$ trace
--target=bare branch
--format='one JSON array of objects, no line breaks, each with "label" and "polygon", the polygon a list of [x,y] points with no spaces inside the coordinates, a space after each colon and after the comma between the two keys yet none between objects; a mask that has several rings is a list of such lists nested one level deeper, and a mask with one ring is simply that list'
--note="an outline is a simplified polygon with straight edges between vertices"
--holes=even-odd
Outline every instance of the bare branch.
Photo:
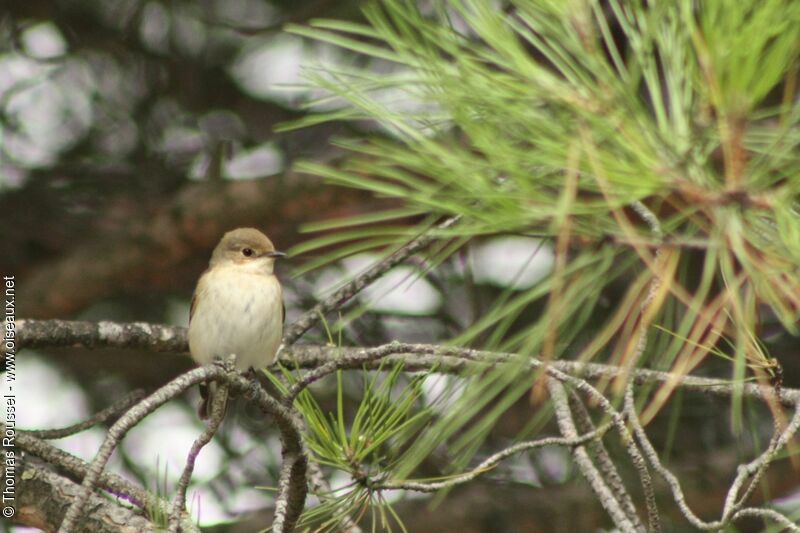
[{"label": "bare branch", "polygon": [[732,520],[735,521],[741,518],[750,517],[756,517],[764,519],[769,519],[777,523],[784,528],[785,531],[800,532],[800,526],[790,520],[782,514],[771,509],[763,508],[746,508],[738,511],[733,515]]},{"label": "bare branch", "polygon": [[210,379],[218,378],[225,372],[220,368],[212,365],[195,369],[180,376],[162,387],[129,410],[110,428],[104,441],[91,464],[82,484],[81,490],[68,510],[58,531],[62,533],[69,533],[75,530],[85,504],[97,483],[112,453],[129,430],[157,408],[192,386]]},{"label": "bare branch", "polygon": [[[471,349],[422,344],[392,343],[370,348],[337,347],[321,345],[299,345],[286,349],[279,361],[286,366],[313,369],[313,382],[339,369],[367,368],[373,370],[381,365],[403,363],[406,371],[435,371],[439,373],[458,374],[477,365],[489,365],[504,364],[522,356],[516,354],[484,351]],[[748,383],[737,385],[729,381],[691,376],[677,377],[672,373],[643,369],[637,369],[631,372],[632,382],[638,384],[677,382],[679,387],[687,390],[725,397],[730,397],[739,385],[744,397],[763,398],[763,392],[758,385]],[[624,371],[618,366],[562,360],[547,362],[546,367],[574,376],[579,376],[588,381],[603,379],[612,381]],[[780,404],[791,407],[800,399],[800,389],[782,388],[778,397]],[[530,368],[536,369],[545,367],[545,363],[536,358],[529,357]],[[384,356],[375,358],[378,353]]]},{"label": "bare branch", "polygon": [[[573,451],[573,457],[581,472],[586,479],[601,504],[606,510],[617,528],[626,533],[636,533],[644,529],[638,519],[634,523],[627,515],[620,505],[614,493],[609,489],[602,476],[593,463],[586,450],[583,446],[577,446]],[[566,391],[562,383],[556,379],[548,378],[547,383],[559,428],[564,437],[574,439],[578,434],[575,426]]]},{"label": "bare branch", "polygon": [[181,521],[185,508],[185,498],[197,458],[201,450],[210,442],[222,423],[225,413],[228,394],[228,384],[221,384],[214,395],[210,415],[207,422],[207,426],[200,436],[194,441],[188,454],[186,463],[176,489],[170,520],[169,533],[179,533]]},{"label": "bare branch", "polygon": [[[618,379],[618,383],[628,384],[631,371],[637,368],[646,347],[650,323],[655,315],[650,306],[660,301],[656,297],[662,286],[661,276],[665,266],[666,256],[662,248],[656,248],[654,260],[648,263],[652,272],[652,277],[648,285],[646,295],[639,307],[638,323],[631,340],[637,339],[631,354],[624,353],[621,359],[624,372]],[[637,201],[632,203],[632,208],[647,224],[655,236],[661,238],[663,234],[659,220],[643,203]],[[623,347],[627,343],[622,343]]]},{"label": "bare branch", "polygon": [[73,435],[91,428],[97,425],[108,421],[131,407],[143,398],[145,394],[143,390],[139,389],[132,392],[122,399],[92,416],[84,421],[64,428],[44,430],[21,430],[26,433],[37,438],[49,440],[64,438]]},{"label": "bare branch", "polygon": [[140,322],[126,323],[103,321],[98,322],[54,320],[17,320],[16,325],[16,339],[20,348],[74,347],[90,348],[113,348],[145,350],[149,352],[160,352],[182,353],[188,351],[187,328]]},{"label": "bare branch", "polygon": [[523,452],[547,446],[560,446],[573,447],[582,445],[590,441],[601,439],[610,426],[608,423],[589,432],[573,438],[559,437],[547,437],[535,440],[518,443],[489,456],[473,469],[469,471],[449,478],[443,481],[433,482],[392,481],[373,483],[369,487],[374,490],[388,490],[401,489],[427,493],[436,491],[472,481],[480,476],[489,472],[499,465],[503,460]]},{"label": "bare branch", "polygon": [[[40,458],[51,464],[56,465],[63,471],[69,473],[73,479],[82,480],[88,471],[89,465],[79,458],[25,432],[19,432],[15,444],[22,450],[32,455]],[[97,485],[102,487],[111,493],[128,501],[142,508],[152,503],[156,498],[148,492],[132,484],[123,478],[112,473],[104,473]],[[5,424],[0,424],[0,429],[5,433],[6,428]]]},{"label": "bare branch", "polygon": [[[302,449],[300,432],[290,411],[286,409],[276,400],[267,394],[256,382],[252,382],[237,374],[230,374],[218,365],[210,365],[194,369],[174,379],[134,406],[109,429],[105,440],[90,466],[83,481],[81,492],[75,499],[67,512],[59,529],[60,533],[67,533],[74,530],[82,513],[83,508],[93,489],[97,484],[111,454],[128,431],[157,408],[192,386],[210,380],[226,383],[234,390],[245,393],[245,398],[256,403],[264,411],[274,416],[279,429],[284,447],[284,461],[290,461],[293,467],[291,471],[292,476],[286,484],[289,497],[285,521],[286,529],[274,527],[274,531],[290,531],[302,509],[305,499],[306,488],[305,477],[305,455]],[[298,483],[296,477],[302,471],[301,483]]]},{"label": "bare branch", "polygon": [[646,458],[647,458],[654,470],[659,473],[669,486],[672,492],[674,501],[675,501],[684,517],[694,526],[699,529],[715,529],[714,525],[721,526],[721,523],[713,524],[708,524],[698,517],[689,507],[679,481],[676,476],[661,463],[658,453],[653,446],[648,437],[637,416],[630,416],[629,422]]},{"label": "bare branch", "polygon": [[233,375],[229,383],[235,391],[244,391],[246,399],[257,404],[265,413],[273,415],[280,432],[282,447],[282,463],[278,486],[279,490],[275,505],[275,514],[271,531],[278,533],[292,531],[304,508],[308,485],[306,479],[308,460],[302,441],[302,426],[298,421],[299,417],[294,410],[285,407],[268,393],[255,381],[249,381],[239,375]]},{"label": "bare branch", "polygon": [[[392,343],[371,348],[339,347],[324,345],[295,345],[284,349],[278,361],[288,367],[315,369],[330,362],[336,362],[332,370],[363,367],[375,370],[381,363],[377,361],[369,361],[370,356],[358,356],[366,350],[380,350],[393,345],[396,350],[381,359],[390,364],[402,362],[407,371],[435,370],[440,373],[458,374],[475,364],[502,364],[520,356],[515,354],[421,344]],[[34,347],[67,347],[75,345],[77,335],[73,330],[95,332],[77,345],[91,348],[110,347],[140,349],[142,345],[122,334],[115,336],[101,336],[96,323],[88,322],[51,320],[18,320],[16,334],[19,348]],[[738,386],[746,397],[763,398],[763,391],[758,385],[750,383],[738,385],[726,380],[689,376],[677,377],[672,373],[643,369],[634,369],[631,373],[633,384],[676,382],[680,388],[729,398]],[[140,323],[132,324],[105,322],[122,328],[126,326],[159,327],[154,332],[166,341],[155,340],[149,345],[153,351],[164,352],[187,353],[186,328]],[[587,380],[616,379],[621,371],[618,366],[563,360],[548,362],[551,367],[572,375],[578,375]],[[784,407],[793,407],[800,398],[800,389],[782,388],[777,399]],[[531,368],[541,368],[544,362],[530,357]],[[49,338],[47,333],[52,327],[61,330],[56,338]]]},{"label": "bare branch", "polygon": [[283,435],[281,439],[283,445],[282,460],[278,488],[278,495],[275,505],[275,516],[272,526],[272,530],[279,533],[286,531],[293,531],[297,521],[302,513],[304,506],[307,486],[306,475],[308,459],[301,447],[292,446]]},{"label": "bare branch", "polygon": [[[800,401],[796,403],[793,417],[778,439],[760,456],[746,465],[740,466],[736,479],[731,487],[725,504],[722,518],[716,521],[706,522],[699,518],[689,507],[679,481],[675,475],[662,465],[657,452],[649,440],[637,417],[630,417],[629,421],[648,461],[667,483],[672,491],[673,498],[678,505],[681,512],[696,528],[706,530],[715,530],[723,528],[737,517],[739,513],[735,504],[736,495],[744,482],[748,477],[756,473],[766,464],[770,462],[800,428]],[[761,509],[758,512],[776,519],[780,515],[780,523],[792,523],[776,511]],[[756,510],[750,510],[747,515],[756,515]],[[739,505],[745,502],[741,499]]]},{"label": "bare branch", "polygon": [[[634,503],[623,481],[602,440],[598,439],[588,443],[587,448],[594,458],[600,472],[611,490],[615,495],[625,513],[634,524],[641,525]],[[569,397],[571,410],[574,417],[577,430],[583,432],[594,430],[594,424],[588,411],[582,400],[574,391],[570,391]]]},{"label": "bare branch", "polygon": [[[397,265],[405,261],[414,254],[422,250],[434,241],[439,236],[434,232],[420,235],[410,241],[383,260],[375,264],[298,318],[285,332],[283,342],[285,346],[291,346],[307,331],[317,324],[326,313],[338,309],[359,292]],[[456,216],[447,219],[436,226],[435,230],[439,231],[447,229],[453,225],[459,220],[460,216]]]},{"label": "bare branch", "polygon": [[[651,477],[645,460],[638,452],[633,459],[634,466],[639,474],[645,499],[645,502],[648,514],[648,531],[656,533],[661,531],[657,505]],[[634,400],[634,391],[633,386],[630,382],[626,387],[623,411],[628,420],[634,419],[638,422],[638,415]],[[630,446],[635,446],[635,440],[631,439],[629,443]]]},{"label": "bare branch", "polygon": [[[40,460],[32,457],[26,461],[20,475],[19,498],[17,502],[18,513],[14,519],[14,523],[46,531],[53,531],[68,505],[80,489],[79,485],[55,472]],[[94,533],[121,533],[125,531],[152,532],[158,530],[153,523],[133,509],[122,506],[110,499],[94,495],[91,498],[92,513],[81,517],[80,525],[81,531],[90,531]]]},{"label": "bare branch", "polygon": [[[612,423],[616,428],[625,446],[626,450],[638,472],[644,491],[652,490],[650,478],[644,459],[626,425],[623,417],[602,393],[585,380],[565,373],[552,366],[544,366],[548,376],[562,383],[568,383],[581,392],[600,407],[611,419]],[[656,513],[654,509],[648,503],[648,513]],[[651,514],[650,521],[655,522],[655,517]]]},{"label": "bare branch", "polygon": [[[749,463],[740,466],[737,470],[737,475],[729,490],[725,503],[721,521],[726,524],[732,514],[745,504],[755,485],[771,462],[786,445],[791,438],[800,430],[800,401],[795,407],[792,418],[782,432],[776,432],[766,450],[760,455]],[[753,478],[744,495],[737,501],[737,496],[744,482],[751,477]]]},{"label": "bare branch", "polygon": [[[15,443],[20,449],[49,463],[58,467],[60,471],[68,473],[75,480],[81,481],[88,471],[90,465],[79,458],[55,447],[44,441],[25,432],[19,432],[17,436]],[[123,478],[110,472],[105,472],[100,477],[97,484],[115,496],[119,497],[143,509],[157,509],[160,514],[167,515],[170,509],[170,503],[135,485]],[[185,520],[182,525],[183,531],[188,532],[199,531],[191,520]],[[0,430],[5,432],[5,425],[0,424]]]},{"label": "bare branch", "polygon": [[370,349],[362,349],[342,357],[338,357],[328,362],[323,364],[304,374],[286,393],[283,401],[285,405],[291,405],[294,401],[299,393],[313,383],[326,376],[342,368],[356,368],[367,363],[379,361],[389,355],[397,353],[404,345],[398,342],[393,342],[386,345]]},{"label": "bare branch", "polygon": [[[432,371],[457,374],[469,369],[486,368],[519,359],[520,355],[441,346],[394,342],[370,348],[357,348],[307,345],[291,346],[282,352],[281,363],[290,367],[310,369],[290,390],[282,403],[243,377],[212,369],[198,369],[185,375],[193,376],[158,401],[165,401],[194,383],[215,379],[228,384],[235,390],[248,392],[248,399],[275,416],[284,447],[284,453],[275,518],[276,531],[288,531],[293,527],[303,508],[307,487],[306,476],[308,461],[300,437],[302,425],[290,404],[302,390],[312,383],[340,369],[364,368],[375,369],[401,363],[407,371]],[[550,378],[569,385],[606,413],[622,439],[641,480],[652,528],[657,527],[657,510],[647,467],[648,463],[665,479],[680,510],[694,526],[703,529],[718,529],[744,516],[764,516],[784,524],[788,519],[770,509],[742,508],[760,477],[791,436],[800,430],[800,390],[787,388],[771,390],[777,403],[794,408],[795,414],[787,426],[760,457],[740,468],[727,500],[720,520],[705,522],[692,513],[687,504],[677,478],[662,465],[635,412],[632,399],[632,386],[638,384],[676,382],[682,389],[728,397],[740,390],[745,397],[764,399],[763,387],[753,384],[736,384],[726,381],[688,376],[678,377],[666,372],[632,369],[626,393],[624,416],[613,407],[607,398],[589,383],[596,380],[612,380],[624,375],[626,369],[609,365],[589,364],[560,360],[546,364],[530,356],[527,361],[531,370],[544,370]],[[104,325],[76,322],[23,320],[18,322],[18,338],[21,346],[82,346],[149,347],[156,350],[185,350],[185,329],[160,326],[105,323]],[[116,444],[107,449],[105,443],[93,464],[100,472],[88,469],[84,484],[88,488],[98,483],[105,485],[106,476],[101,476],[105,457]],[[150,405],[151,410],[160,404],[150,397],[132,409],[113,426],[107,442],[120,439],[124,433],[119,425],[135,411],[142,415],[142,404]],[[480,475],[480,467],[445,482],[459,483]],[[148,330],[164,339],[164,344],[136,340]],[[92,425],[86,422],[71,428],[40,434],[55,436]],[[431,484],[402,486],[411,490],[435,490]],[[609,479],[600,472],[605,487],[612,493],[618,492],[607,485]],[[98,420],[119,407],[114,407],[92,418]],[[54,330],[57,334],[49,341],[47,335]],[[626,417],[634,436],[634,441],[626,424]],[[387,488],[395,486],[387,483],[378,487]],[[628,524],[636,526],[629,516]],[[21,437],[34,438],[21,432]],[[621,511],[620,500],[615,500]]]}]

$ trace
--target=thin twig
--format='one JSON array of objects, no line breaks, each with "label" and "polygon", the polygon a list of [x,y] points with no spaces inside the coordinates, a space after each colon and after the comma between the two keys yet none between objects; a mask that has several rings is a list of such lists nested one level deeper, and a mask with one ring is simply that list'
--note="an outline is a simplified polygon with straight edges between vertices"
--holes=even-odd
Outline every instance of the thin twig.
[{"label": "thin twig", "polygon": [[[661,528],[656,499],[651,477],[645,460],[641,455],[637,454],[633,461],[634,466],[638,472],[645,499],[645,503],[648,515],[648,528],[649,532],[656,533],[660,532]],[[638,422],[638,415],[635,405],[632,382],[626,386],[623,411],[629,421],[633,419]],[[631,439],[630,445],[635,446],[635,440]]]},{"label": "thin twig", "polygon": [[470,471],[450,477],[446,480],[434,482],[392,481],[373,483],[369,487],[374,490],[391,490],[400,489],[427,493],[469,482],[490,471],[500,464],[503,460],[523,452],[547,446],[559,446],[574,447],[583,445],[588,442],[600,439],[609,430],[610,424],[606,424],[574,438],[560,437],[547,437],[535,440],[518,443],[493,454],[488,457]]},{"label": "thin twig", "polygon": [[728,492],[723,509],[722,522],[726,523],[731,515],[744,504],[752,491],[755,483],[750,484],[745,494],[737,501],[737,496],[743,484],[748,478],[753,477],[754,482],[758,480],[779,452],[800,429],[800,401],[795,407],[792,418],[782,432],[775,434],[766,450],[755,459],[744,465],[740,465],[737,471],[737,475]]},{"label": "thin twig", "polygon": [[21,430],[23,432],[40,439],[50,440],[61,439],[81,432],[108,421],[131,407],[143,398],[145,394],[143,390],[139,389],[133,391],[122,399],[100,411],[86,420],[81,422],[64,428],[41,430]]},{"label": "thin twig", "polygon": [[[621,477],[602,440],[597,439],[587,444],[587,448],[594,458],[604,479],[608,484],[610,489],[616,496],[623,510],[634,525],[639,529],[644,529],[632,499]],[[581,399],[574,391],[570,391],[570,406],[574,417],[577,430],[583,432],[589,431],[594,428],[594,424],[586,407]]]},{"label": "thin twig", "polygon": [[284,334],[283,341],[284,346],[291,346],[307,331],[315,325],[329,312],[338,309],[359,292],[397,265],[402,263],[414,254],[422,250],[438,238],[437,232],[448,229],[458,221],[461,216],[455,216],[447,219],[435,226],[434,231],[425,233],[416,237],[384,259],[357,276],[327,298],[303,314],[292,324],[288,327]]},{"label": "thin twig", "polygon": [[[573,456],[576,464],[594,492],[598,500],[607,512],[618,529],[627,533],[635,533],[642,530],[634,525],[620,505],[614,493],[610,490],[601,474],[597,469],[583,446],[577,446],[573,451]],[[578,434],[572,416],[566,391],[562,383],[556,379],[548,376],[547,383],[559,428],[564,437],[574,439]]]},{"label": "thin twig", "polygon": [[[752,462],[740,467],[737,477],[728,492],[734,496],[726,498],[726,508],[723,512],[723,517],[719,520],[708,522],[702,520],[690,509],[687,503],[679,481],[675,475],[663,466],[656,451],[647,437],[641,425],[635,417],[630,422],[647,458],[653,467],[665,480],[670,487],[674,499],[682,513],[697,529],[712,530],[723,528],[736,516],[738,512],[730,516],[728,509],[735,507],[727,501],[735,501],[735,496],[745,479],[760,468],[761,463],[771,461],[779,451],[800,428],[800,401],[795,406],[795,411],[791,421],[778,439],[776,444]],[[774,516],[778,515],[777,511],[770,511],[769,515]]]},{"label": "thin twig", "polygon": [[[772,460],[759,460],[759,457],[749,464],[755,464],[755,472],[751,471],[748,467],[750,465],[740,465],[737,469],[737,475],[734,481],[729,488],[726,497],[723,508],[723,514],[722,521],[727,522],[728,518],[735,513],[738,509],[742,508],[760,481]],[[780,435],[780,430],[777,426],[765,452],[767,454],[772,454],[777,448]],[[743,483],[749,477],[749,483],[743,494],[739,497],[739,492]]]},{"label": "thin twig", "polygon": [[224,383],[218,387],[214,395],[209,418],[205,429],[194,441],[188,454],[183,471],[178,483],[173,503],[170,521],[169,533],[179,533],[181,521],[184,513],[186,501],[186,495],[197,457],[202,449],[209,443],[220,427],[226,411],[226,404],[228,396],[228,385]]},{"label": "thin twig", "polygon": [[[650,306],[657,301],[656,297],[662,285],[661,272],[664,265],[666,256],[662,248],[656,248],[652,268],[652,276],[647,288],[647,293],[639,308],[638,323],[634,334],[636,341],[633,352],[620,362],[625,372],[617,379],[627,386],[631,371],[638,367],[641,358],[644,353],[647,343],[649,326],[655,314],[650,310]],[[643,203],[637,201],[632,203],[632,208],[647,224],[657,238],[661,238],[663,234],[659,220]]]},{"label": "thin twig", "polygon": [[646,457],[655,471],[659,473],[669,486],[673,495],[673,499],[686,519],[694,526],[699,529],[713,529],[713,525],[722,525],[714,523],[707,523],[698,517],[689,507],[679,481],[675,475],[665,467],[661,462],[657,452],[649,440],[637,417],[631,417],[629,422],[633,428],[634,433]]},{"label": "thin twig", "polygon": [[355,353],[348,354],[347,357],[337,358],[322,365],[306,373],[295,383],[291,386],[284,396],[283,401],[284,405],[292,405],[298,394],[303,390],[313,383],[326,376],[342,368],[352,368],[372,362],[378,361],[393,353],[396,353],[403,345],[396,341],[376,348],[359,350]]},{"label": "thin twig", "polygon": [[655,237],[659,239],[663,238],[663,231],[660,222],[657,217],[645,204],[640,201],[634,201],[630,204],[633,210],[648,226]]},{"label": "thin twig", "polygon": [[790,520],[782,514],[772,509],[764,508],[745,508],[736,512],[732,517],[732,521],[747,517],[757,517],[763,519],[770,519],[776,522],[783,527],[785,531],[800,532],[800,525]]}]

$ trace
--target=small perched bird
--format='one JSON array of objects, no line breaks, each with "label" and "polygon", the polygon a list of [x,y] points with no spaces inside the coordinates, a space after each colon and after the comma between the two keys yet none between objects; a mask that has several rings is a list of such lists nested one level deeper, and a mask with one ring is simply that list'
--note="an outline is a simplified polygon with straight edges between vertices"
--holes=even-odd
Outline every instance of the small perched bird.
[{"label": "small perched bird", "polygon": [[[216,358],[224,360],[234,354],[236,369],[242,371],[251,368],[262,368],[273,363],[281,340],[285,313],[280,282],[274,274],[275,259],[286,255],[275,250],[273,243],[261,232],[252,228],[239,228],[225,234],[213,252],[208,268],[200,277],[191,302],[188,338],[192,358],[200,365],[210,364]],[[215,388],[212,383],[207,390],[201,389],[204,400],[199,409],[200,418],[208,418]]]}]

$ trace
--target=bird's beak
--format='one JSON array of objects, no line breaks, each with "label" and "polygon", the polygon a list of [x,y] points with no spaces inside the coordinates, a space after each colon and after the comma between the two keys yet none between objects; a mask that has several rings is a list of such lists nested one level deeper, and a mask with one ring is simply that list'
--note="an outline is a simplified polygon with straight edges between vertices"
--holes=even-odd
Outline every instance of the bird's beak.
[{"label": "bird's beak", "polygon": [[286,255],[284,252],[276,251],[271,251],[273,252],[268,252],[262,255],[262,257],[275,258],[279,258],[286,257]]}]

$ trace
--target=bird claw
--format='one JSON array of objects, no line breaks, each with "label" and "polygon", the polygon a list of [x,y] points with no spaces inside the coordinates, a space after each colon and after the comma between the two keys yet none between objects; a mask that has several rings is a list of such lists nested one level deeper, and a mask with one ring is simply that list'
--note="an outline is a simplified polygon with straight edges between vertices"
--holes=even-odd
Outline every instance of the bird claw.
[{"label": "bird claw", "polygon": [[214,359],[213,363],[221,368],[230,374],[235,372],[235,368],[236,354],[230,354],[227,358],[223,359],[219,358]]}]

